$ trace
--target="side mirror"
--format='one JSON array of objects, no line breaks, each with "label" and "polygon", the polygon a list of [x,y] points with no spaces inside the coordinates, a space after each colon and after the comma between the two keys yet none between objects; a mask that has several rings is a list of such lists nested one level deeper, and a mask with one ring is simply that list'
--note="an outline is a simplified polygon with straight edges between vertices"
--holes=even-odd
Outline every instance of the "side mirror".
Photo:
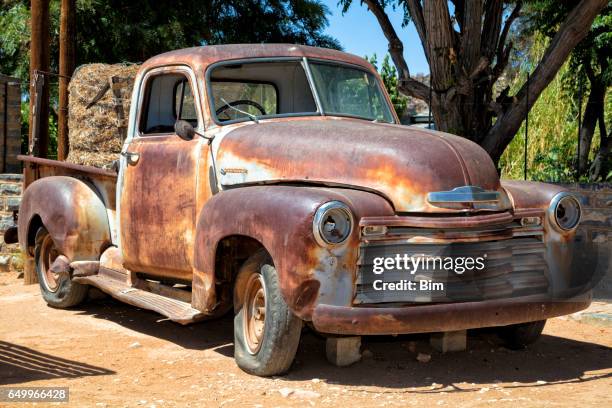
[{"label": "side mirror", "polygon": [[179,120],[175,122],[174,128],[177,135],[182,139],[187,141],[192,140],[195,136],[196,132],[192,125],[188,122],[184,120]]}]

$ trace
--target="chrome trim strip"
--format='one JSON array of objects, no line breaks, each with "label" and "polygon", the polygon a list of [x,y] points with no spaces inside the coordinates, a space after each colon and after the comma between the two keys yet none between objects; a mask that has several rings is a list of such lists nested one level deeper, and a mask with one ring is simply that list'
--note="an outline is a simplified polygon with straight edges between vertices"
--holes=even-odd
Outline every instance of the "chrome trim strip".
[{"label": "chrome trim strip", "polygon": [[427,198],[430,203],[458,203],[481,202],[497,202],[500,198],[500,193],[497,191],[488,191],[476,186],[460,186],[449,191],[429,192]]}]

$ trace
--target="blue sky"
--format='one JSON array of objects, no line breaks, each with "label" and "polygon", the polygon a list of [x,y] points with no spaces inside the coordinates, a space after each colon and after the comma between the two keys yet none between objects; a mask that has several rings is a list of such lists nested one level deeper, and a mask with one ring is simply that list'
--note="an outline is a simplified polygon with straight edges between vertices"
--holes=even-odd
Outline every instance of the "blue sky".
[{"label": "blue sky", "polygon": [[[329,23],[326,33],[338,39],[346,51],[360,56],[376,54],[380,63],[387,53],[388,43],[374,15],[367,10],[366,6],[360,4],[360,0],[354,0],[349,10],[343,16],[341,8],[337,6],[338,0],[321,0],[327,6],[331,13],[328,17]],[[403,17],[403,11],[398,9],[394,11],[390,7],[387,11],[391,21],[404,45],[404,55],[408,64],[411,74],[422,73],[428,73],[429,70],[418,35],[413,24],[411,24],[405,28],[400,27]]]}]

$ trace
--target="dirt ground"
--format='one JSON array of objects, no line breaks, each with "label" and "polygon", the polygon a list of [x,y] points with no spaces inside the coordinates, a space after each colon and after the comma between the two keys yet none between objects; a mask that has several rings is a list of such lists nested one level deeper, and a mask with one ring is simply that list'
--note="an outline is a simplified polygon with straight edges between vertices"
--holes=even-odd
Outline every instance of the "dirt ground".
[{"label": "dirt ground", "polygon": [[[612,406],[612,329],[560,318],[550,320],[540,341],[527,350],[511,351],[501,346],[492,332],[486,330],[470,333],[467,351],[443,355],[430,351],[426,336],[373,337],[363,339],[364,360],[348,368],[333,367],[325,361],[325,341],[305,329],[294,367],[287,376],[261,379],[242,372],[233,362],[232,317],[185,327],[164,320],[154,313],[137,309],[108,299],[92,301],[73,310],[58,310],[47,307],[41,297],[37,285],[23,286],[14,273],[0,273],[0,386],[62,386],[70,388],[70,407],[172,407],[176,406],[219,407],[349,406],[354,407],[432,406],[477,407],[494,403],[499,407],[530,406]],[[425,363],[415,360],[418,352],[431,354],[431,360]]]}]

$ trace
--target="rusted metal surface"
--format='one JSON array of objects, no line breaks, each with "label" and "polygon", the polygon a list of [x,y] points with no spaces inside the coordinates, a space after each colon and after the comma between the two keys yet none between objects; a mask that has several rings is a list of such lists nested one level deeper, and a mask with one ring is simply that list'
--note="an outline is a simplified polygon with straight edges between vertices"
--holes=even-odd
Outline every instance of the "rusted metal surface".
[{"label": "rusted metal surface", "polygon": [[389,203],[378,195],[357,190],[295,186],[254,186],[247,188],[224,191],[214,196],[207,204],[200,215],[196,230],[192,306],[201,310],[212,311],[217,303],[215,291],[215,257],[218,242],[225,237],[236,235],[252,237],[264,247],[273,260],[278,273],[283,296],[294,312],[303,319],[309,320],[315,302],[334,304],[350,304],[353,296],[353,284],[356,271],[357,251],[359,240],[359,229],[355,229],[344,245],[331,249],[322,247],[316,243],[312,231],[313,214],[319,206],[327,201],[338,200],[348,204],[357,219],[367,215],[393,215],[393,210]]},{"label": "rusted metal surface", "polygon": [[104,249],[111,244],[108,217],[104,203],[98,194],[85,182],[72,177],[60,176],[52,176],[35,181],[25,190],[20,207],[18,226],[19,234],[19,242],[23,251],[32,255],[34,230],[33,220],[39,219],[48,231],[59,252],[72,261],[89,260],[97,260]]},{"label": "rusted metal surface", "polygon": [[188,324],[205,318],[205,315],[199,311],[190,307],[189,303],[166,296],[164,296],[130,286],[127,283],[104,274],[74,278],[75,282],[92,285],[109,294],[115,298],[130,305],[157,312],[180,324]]},{"label": "rusted metal surface", "polygon": [[98,261],[74,261],[69,264],[69,266],[72,270],[74,276],[91,276],[96,274],[99,272],[100,262]]},{"label": "rusted metal surface", "polygon": [[396,125],[380,124],[350,119],[280,120],[240,127],[228,133],[221,142],[217,160],[219,168],[245,169],[247,173],[220,178],[220,183],[228,187],[252,183],[290,182],[295,181],[347,186],[379,192],[390,199],[397,212],[440,213],[474,211],[470,203],[463,204],[457,209],[442,208],[427,202],[427,193],[434,191],[442,191],[465,185],[477,185],[487,190],[498,191],[501,197],[494,210],[505,210],[511,208],[510,203],[500,185],[496,169],[485,151],[467,139],[443,133]]},{"label": "rusted metal surface", "polygon": [[137,165],[128,165],[125,170],[124,186],[121,196],[121,212],[120,216],[122,252],[124,265],[127,269],[139,272],[145,272],[159,276],[167,276],[190,281],[196,222],[196,189],[199,172],[198,160],[201,156],[202,144],[200,140],[184,141],[176,136],[140,138],[129,145],[129,151],[141,155]]},{"label": "rusted metal surface", "polygon": [[313,316],[313,324],[317,330],[326,333],[352,335],[383,335],[409,333],[444,332],[483,327],[499,326],[540,320],[572,313],[587,308],[591,301],[590,293],[564,302],[551,302],[541,298],[527,297],[520,299],[511,299],[475,302],[438,304],[409,307],[347,307],[327,305],[316,306]]},{"label": "rusted metal surface", "polygon": [[65,162],[25,155],[18,155],[17,158],[25,163],[25,167],[32,170],[35,174],[32,175],[31,179],[35,180],[46,176],[49,171],[54,175],[66,174],[71,175],[77,173],[81,175],[90,175],[98,177],[113,179],[111,180],[116,182],[117,173],[94,167],[81,165]]}]

